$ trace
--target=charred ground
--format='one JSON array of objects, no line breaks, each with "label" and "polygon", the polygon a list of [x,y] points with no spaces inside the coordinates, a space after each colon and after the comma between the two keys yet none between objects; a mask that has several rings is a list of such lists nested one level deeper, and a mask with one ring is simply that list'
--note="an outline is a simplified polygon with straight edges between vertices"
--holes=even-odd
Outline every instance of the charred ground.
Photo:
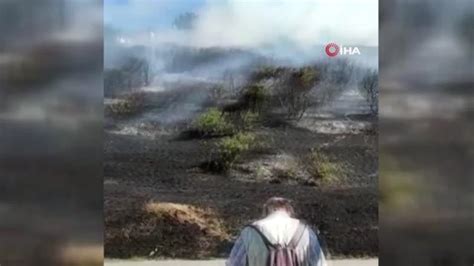
[{"label": "charred ground", "polygon": [[[249,103],[238,111],[228,107],[241,101],[249,90],[255,94],[255,87],[244,86],[233,92],[225,89],[216,95],[216,83],[178,81],[159,88],[140,90],[141,99],[139,111],[117,116],[112,112],[107,113],[105,153],[105,252],[108,257],[164,257],[187,258],[226,257],[241,227],[260,217],[260,206],[269,197],[278,195],[294,199],[300,217],[319,229],[331,255],[337,257],[377,256],[378,250],[378,233],[376,116],[355,109],[349,105],[364,105],[364,100],[356,97],[348,89],[330,96],[322,87],[342,83],[348,84],[349,80],[328,79],[322,75],[328,71],[314,66],[310,69],[278,68],[264,69],[259,78],[251,77],[249,83],[264,88],[266,100],[261,110]],[[214,122],[224,118],[234,127],[229,134],[190,134],[196,127],[196,122],[204,115],[208,115],[212,108],[223,113],[204,121]],[[307,103],[298,95],[291,99],[305,104],[303,114],[291,107],[294,102],[281,102],[279,91],[284,87],[297,88],[309,99],[331,99],[331,104],[316,101]],[[210,163],[221,163],[223,157],[227,160],[223,167],[202,167]],[[314,97],[314,93],[325,94],[325,98]],[[304,71],[314,71],[314,76]],[[308,83],[307,87],[299,81]]]}]

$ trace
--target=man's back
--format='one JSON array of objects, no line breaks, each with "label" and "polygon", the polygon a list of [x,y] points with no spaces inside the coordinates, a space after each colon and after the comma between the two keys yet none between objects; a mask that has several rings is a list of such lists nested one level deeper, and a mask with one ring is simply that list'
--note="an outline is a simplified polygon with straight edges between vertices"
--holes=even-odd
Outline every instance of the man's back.
[{"label": "man's back", "polygon": [[[229,259],[226,265],[233,266],[266,266],[269,255],[269,250],[262,236],[254,229],[250,227],[245,227],[239,238],[236,242]],[[292,218],[289,214],[284,211],[276,211],[262,219],[257,221],[252,224],[274,245],[287,246],[295,234],[301,222],[297,219]],[[325,260],[316,236],[310,228],[307,226],[295,247],[295,252],[298,259],[298,265],[309,266],[325,266]]]},{"label": "man's back", "polygon": [[299,220],[291,217],[284,211],[277,211],[264,218],[253,223],[262,233],[270,239],[273,244],[278,244],[283,246],[288,244],[296,231],[300,222]]}]

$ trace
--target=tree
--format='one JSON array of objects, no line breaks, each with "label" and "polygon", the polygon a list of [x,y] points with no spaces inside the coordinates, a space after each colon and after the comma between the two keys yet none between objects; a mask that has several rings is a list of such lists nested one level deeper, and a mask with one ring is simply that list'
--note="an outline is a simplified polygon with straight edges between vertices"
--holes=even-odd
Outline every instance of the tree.
[{"label": "tree", "polygon": [[320,80],[320,76],[318,71],[311,67],[303,67],[296,69],[288,69],[284,70],[280,69],[276,69],[274,72],[277,77],[277,80],[275,84],[275,88],[276,96],[281,106],[286,112],[288,118],[300,120],[303,116],[310,105],[310,99],[309,94],[311,91]]},{"label": "tree", "polygon": [[332,60],[320,62],[314,65],[314,68],[317,69],[321,77],[320,81],[316,84],[315,88],[311,91],[310,95],[312,99],[312,105],[319,108],[331,103],[345,91],[348,87],[348,85],[353,79],[355,70],[355,66],[347,59],[335,59],[337,60]]},{"label": "tree", "polygon": [[126,75],[128,89],[132,89],[132,88],[145,86],[149,85],[149,66],[148,62],[144,59],[135,57],[130,57],[125,62],[121,69]]},{"label": "tree", "polygon": [[173,22],[173,26],[180,30],[190,30],[194,28],[195,22],[197,19],[197,15],[194,13],[190,12],[186,12],[186,13],[181,14],[175,18]]},{"label": "tree", "polygon": [[372,115],[377,115],[378,113],[378,97],[379,93],[378,82],[378,72],[375,70],[369,70],[363,77],[359,84],[359,88],[361,92],[365,97]]}]

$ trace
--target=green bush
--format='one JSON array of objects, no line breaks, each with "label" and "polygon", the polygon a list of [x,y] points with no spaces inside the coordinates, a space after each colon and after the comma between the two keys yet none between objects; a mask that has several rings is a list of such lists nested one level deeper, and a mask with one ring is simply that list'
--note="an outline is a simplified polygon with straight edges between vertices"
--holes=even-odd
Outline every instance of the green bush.
[{"label": "green bush", "polygon": [[200,115],[195,121],[193,126],[198,133],[203,136],[221,136],[230,135],[234,133],[234,127],[231,122],[228,121],[227,115],[223,114],[216,108],[210,108],[208,111]]},{"label": "green bush", "polygon": [[331,183],[339,180],[340,176],[343,173],[342,164],[331,161],[328,156],[327,156],[319,150],[314,150],[308,157],[307,168],[308,166],[308,171],[312,178],[323,183]]},{"label": "green bush", "polygon": [[226,137],[220,140],[217,145],[217,149],[219,156],[218,163],[220,167],[219,168],[223,170],[228,170],[240,157],[243,153],[251,149],[256,143],[256,139],[254,134],[248,133],[239,133],[231,137]]}]

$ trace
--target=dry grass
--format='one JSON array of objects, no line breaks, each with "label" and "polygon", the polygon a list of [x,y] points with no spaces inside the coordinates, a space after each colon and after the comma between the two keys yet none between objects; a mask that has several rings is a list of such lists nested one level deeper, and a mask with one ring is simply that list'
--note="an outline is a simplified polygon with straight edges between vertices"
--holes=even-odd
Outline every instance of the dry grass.
[{"label": "dry grass", "polygon": [[150,201],[145,204],[144,209],[147,213],[152,214],[159,218],[168,217],[173,217],[177,222],[182,223],[191,223],[196,225],[203,230],[204,230],[211,236],[217,237],[222,239],[226,239],[229,237],[226,232],[221,222],[213,211],[209,209],[206,210],[189,205],[173,203],[168,203],[156,202]]},{"label": "dry grass", "polygon": [[326,155],[321,150],[317,149],[317,150],[312,151],[308,158],[306,163],[307,165],[308,171],[312,178],[316,181],[320,183],[326,184],[330,184],[338,181],[344,172],[344,168],[342,163],[336,162]]},{"label": "dry grass", "polygon": [[294,157],[290,155],[286,154],[280,154],[275,158],[275,162],[271,165],[271,171],[276,178],[280,178],[292,180],[297,180],[299,176],[301,178],[302,174],[300,170],[301,168],[297,159]]},{"label": "dry grass", "polygon": [[[154,258],[202,258],[221,253],[222,245],[227,243],[230,238],[222,222],[212,210],[186,204],[163,202],[151,200],[143,201],[135,201],[125,209],[114,207],[115,211],[106,218],[105,225],[107,229],[105,236],[105,242],[106,248],[105,253],[107,257],[129,258],[133,257]],[[123,203],[128,203],[121,201],[115,204]]]},{"label": "dry grass", "polygon": [[140,92],[135,92],[133,93],[126,94],[123,98],[105,106],[105,114],[120,117],[133,115],[139,112],[143,109],[144,105],[145,97],[144,93]]}]

